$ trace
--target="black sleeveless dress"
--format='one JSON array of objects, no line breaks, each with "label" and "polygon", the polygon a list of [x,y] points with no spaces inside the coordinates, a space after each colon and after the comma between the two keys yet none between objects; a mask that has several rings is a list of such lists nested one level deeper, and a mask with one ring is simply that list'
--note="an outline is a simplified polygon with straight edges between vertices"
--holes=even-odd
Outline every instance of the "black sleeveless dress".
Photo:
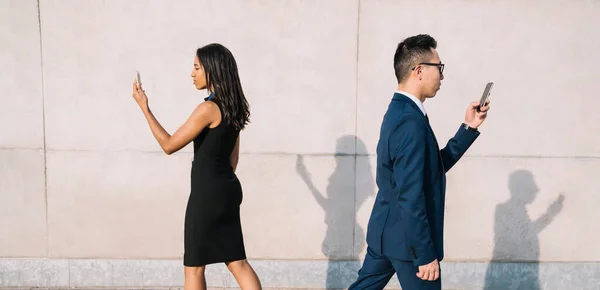
[{"label": "black sleeveless dress", "polygon": [[194,150],[191,172],[191,190],[185,216],[184,243],[184,266],[197,267],[213,263],[234,261],[246,259],[245,250],[240,219],[240,207],[242,200],[242,187],[230,164],[230,155],[235,145],[240,131],[226,122],[220,105],[217,100],[212,100],[220,107],[222,122],[215,128],[206,128],[193,140]]}]

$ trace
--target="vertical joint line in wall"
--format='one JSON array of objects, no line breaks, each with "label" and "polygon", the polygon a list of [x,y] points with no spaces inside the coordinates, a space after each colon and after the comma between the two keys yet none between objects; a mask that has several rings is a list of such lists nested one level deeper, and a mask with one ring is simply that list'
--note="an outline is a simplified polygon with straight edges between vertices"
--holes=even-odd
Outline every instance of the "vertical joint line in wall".
[{"label": "vertical joint line in wall", "polygon": [[358,139],[358,97],[359,91],[358,93],[359,85],[359,44],[360,24],[360,20],[361,0],[356,0],[358,1],[357,6],[358,4],[357,14],[356,47],[356,57],[355,61],[356,65],[355,76],[355,128],[355,156],[362,153],[357,151]]},{"label": "vertical joint line in wall", "polygon": [[46,136],[46,121],[45,112],[44,79],[43,59],[42,38],[41,16],[40,1],[41,0],[37,0],[37,10],[38,22],[40,50],[40,68],[41,72],[40,76],[41,84],[42,114],[43,143],[44,174],[44,187],[45,209],[46,233],[46,256],[49,256],[49,235],[48,208],[47,171],[47,159]]},{"label": "vertical joint line in wall", "polygon": [[354,200],[353,204],[354,210],[354,219],[355,219],[352,238],[353,238],[352,245],[353,245],[352,249],[353,257],[354,258],[358,256],[356,249],[356,240],[357,210],[356,206],[357,194],[357,163],[358,155],[364,152],[358,152],[358,105],[359,71],[359,45],[360,23],[361,0],[357,0],[357,10],[356,43],[356,54],[355,89],[355,134],[355,138],[354,143],[355,143],[354,166]]},{"label": "vertical joint line in wall", "polygon": [[[357,167],[359,154],[355,154],[354,157],[354,188],[353,203],[354,223],[352,239],[352,258],[355,259],[358,257],[358,253],[356,249],[356,228],[358,225],[358,213],[357,211],[358,209],[356,205],[357,201],[357,195],[358,187],[357,176],[358,176],[357,172],[358,168]],[[355,144],[356,142],[359,137],[355,135]],[[356,144],[355,147],[356,149]]]}]

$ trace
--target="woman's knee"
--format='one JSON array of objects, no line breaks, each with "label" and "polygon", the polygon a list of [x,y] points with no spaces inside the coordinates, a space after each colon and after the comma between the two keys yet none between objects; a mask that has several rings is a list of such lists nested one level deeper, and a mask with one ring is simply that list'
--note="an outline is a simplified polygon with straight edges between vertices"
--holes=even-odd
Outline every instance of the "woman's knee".
[{"label": "woman's knee", "polygon": [[184,268],[184,272],[186,277],[203,277],[204,275],[205,270],[205,266],[195,267],[191,267],[185,266]]},{"label": "woman's knee", "polygon": [[251,267],[249,263],[245,258],[244,260],[240,260],[236,261],[228,262],[226,264],[228,268],[231,272],[235,272],[242,271],[246,269],[251,269]]}]

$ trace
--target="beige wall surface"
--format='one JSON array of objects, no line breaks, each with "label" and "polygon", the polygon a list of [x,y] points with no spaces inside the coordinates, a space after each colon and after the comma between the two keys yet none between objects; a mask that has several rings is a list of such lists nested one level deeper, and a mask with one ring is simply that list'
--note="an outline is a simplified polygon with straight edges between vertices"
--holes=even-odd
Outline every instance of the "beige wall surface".
[{"label": "beige wall surface", "polygon": [[206,94],[195,90],[190,77],[195,49],[211,42],[220,42],[232,51],[237,60],[244,89],[251,106],[252,122],[242,134],[239,175],[243,188],[242,222],[249,258],[260,260],[358,260],[364,257],[366,225],[377,190],[375,183],[375,153],[381,119],[396,87],[392,64],[395,45],[405,37],[426,32],[438,40],[440,57],[446,65],[442,89],[435,98],[424,102],[441,146],[457,131],[468,103],[478,99],[487,81],[495,81],[489,118],[481,128],[481,136],[454,169],[448,173],[445,243],[447,261],[600,262],[600,247],[582,244],[600,245],[600,210],[600,130],[598,65],[600,61],[599,1],[398,1],[394,0],[268,1],[217,0],[191,1],[0,0],[0,231],[0,258],[181,259],[183,252],[183,217],[188,195],[191,145],[170,157],[162,154],[130,92],[136,69],[140,71],[151,107],[168,132],[174,132]]}]

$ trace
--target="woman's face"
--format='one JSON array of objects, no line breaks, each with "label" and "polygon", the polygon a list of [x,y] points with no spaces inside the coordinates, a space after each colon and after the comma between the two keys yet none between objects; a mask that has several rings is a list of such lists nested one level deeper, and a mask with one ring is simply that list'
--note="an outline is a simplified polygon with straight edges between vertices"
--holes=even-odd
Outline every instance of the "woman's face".
[{"label": "woman's face", "polygon": [[195,86],[198,90],[201,90],[206,89],[207,84],[206,81],[206,75],[203,67],[200,63],[198,58],[197,55],[194,59],[194,67],[192,71],[191,76],[193,78],[193,82]]}]

